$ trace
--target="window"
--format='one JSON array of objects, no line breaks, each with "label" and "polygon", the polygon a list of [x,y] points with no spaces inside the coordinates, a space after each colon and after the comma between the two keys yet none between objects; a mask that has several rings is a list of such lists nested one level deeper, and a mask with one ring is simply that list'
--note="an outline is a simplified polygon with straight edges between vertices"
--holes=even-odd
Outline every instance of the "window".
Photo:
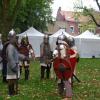
[{"label": "window", "polygon": [[70,26],[70,33],[74,33],[74,26]]},{"label": "window", "polygon": [[95,29],[93,28],[89,28],[89,31],[95,33]]},{"label": "window", "polygon": [[82,33],[83,32],[83,28],[80,24],[78,27],[79,31],[79,33]]}]

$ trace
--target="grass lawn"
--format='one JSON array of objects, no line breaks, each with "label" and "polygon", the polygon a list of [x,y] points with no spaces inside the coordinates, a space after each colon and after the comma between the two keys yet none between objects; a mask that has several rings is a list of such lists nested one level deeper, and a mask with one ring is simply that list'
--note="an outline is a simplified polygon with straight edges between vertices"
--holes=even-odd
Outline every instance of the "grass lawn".
[{"label": "grass lawn", "polygon": [[[32,63],[31,62],[30,73],[30,79],[29,81],[25,81],[24,78],[24,69],[20,80],[19,81],[19,88],[20,90],[18,95],[8,98],[7,91],[7,85],[2,83],[1,71],[0,74],[0,100],[61,100],[62,98],[58,95],[57,90],[57,84],[55,80],[56,79],[51,80],[47,80],[41,81],[40,78],[40,68],[39,63],[40,62],[36,61]],[[80,59],[80,61],[77,67],[77,75],[78,77],[81,81],[81,83],[79,83],[76,81],[74,82],[73,91],[73,100],[100,100],[100,59]]]}]

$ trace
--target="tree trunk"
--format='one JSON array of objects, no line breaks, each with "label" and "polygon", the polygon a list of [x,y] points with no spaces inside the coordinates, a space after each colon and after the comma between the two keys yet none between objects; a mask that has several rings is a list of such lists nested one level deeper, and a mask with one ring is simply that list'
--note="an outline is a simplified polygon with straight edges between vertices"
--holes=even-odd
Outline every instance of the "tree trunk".
[{"label": "tree trunk", "polygon": [[[15,22],[18,11],[18,9],[20,6],[22,0],[15,0],[16,4],[15,5],[13,9],[12,7],[13,11],[12,13],[10,12],[9,11],[11,0],[3,0],[1,9],[1,13],[0,18],[1,18],[0,21],[0,33],[2,34],[2,38],[4,42],[7,38],[8,32],[12,29]],[[11,15],[8,14],[11,13]]]}]

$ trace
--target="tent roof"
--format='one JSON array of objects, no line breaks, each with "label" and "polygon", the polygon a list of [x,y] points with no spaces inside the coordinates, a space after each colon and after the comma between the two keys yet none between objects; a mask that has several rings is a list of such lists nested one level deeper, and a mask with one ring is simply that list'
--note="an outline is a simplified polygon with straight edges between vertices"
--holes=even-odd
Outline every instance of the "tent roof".
[{"label": "tent roof", "polygon": [[68,37],[74,37],[66,32],[65,31],[64,29],[61,29],[57,31],[57,32],[50,36],[51,37],[57,37],[62,34],[63,34]]},{"label": "tent roof", "polygon": [[36,30],[35,28],[31,27],[29,29],[22,33],[17,36],[26,36],[24,35],[31,36],[44,36],[44,34]]},{"label": "tent roof", "polygon": [[94,34],[88,30],[86,30],[86,31],[79,35],[74,38],[87,38],[93,36],[94,36]]},{"label": "tent roof", "polygon": [[100,39],[98,36],[94,35],[94,33],[93,33],[88,30],[86,30],[86,31],[79,35],[74,38],[85,39]]}]

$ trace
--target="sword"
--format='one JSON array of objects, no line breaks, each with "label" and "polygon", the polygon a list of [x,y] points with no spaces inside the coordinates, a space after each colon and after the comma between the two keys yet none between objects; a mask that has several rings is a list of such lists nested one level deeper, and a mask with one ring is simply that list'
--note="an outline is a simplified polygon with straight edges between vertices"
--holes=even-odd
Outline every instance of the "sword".
[{"label": "sword", "polygon": [[82,82],[76,77],[77,76],[73,74],[73,76],[78,82]]}]

